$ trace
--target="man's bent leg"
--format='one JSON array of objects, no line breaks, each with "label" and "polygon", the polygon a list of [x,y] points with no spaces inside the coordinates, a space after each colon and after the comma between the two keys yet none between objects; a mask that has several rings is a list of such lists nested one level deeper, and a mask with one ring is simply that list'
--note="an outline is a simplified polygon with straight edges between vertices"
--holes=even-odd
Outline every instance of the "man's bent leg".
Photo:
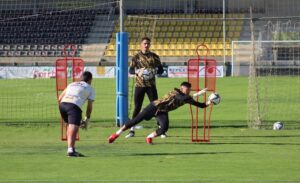
[{"label": "man's bent leg", "polygon": [[79,126],[73,124],[69,124],[67,130],[67,134],[68,148],[68,152],[67,152],[69,157],[82,157],[85,156],[75,151],[75,148],[76,136],[78,132],[79,128]]}]

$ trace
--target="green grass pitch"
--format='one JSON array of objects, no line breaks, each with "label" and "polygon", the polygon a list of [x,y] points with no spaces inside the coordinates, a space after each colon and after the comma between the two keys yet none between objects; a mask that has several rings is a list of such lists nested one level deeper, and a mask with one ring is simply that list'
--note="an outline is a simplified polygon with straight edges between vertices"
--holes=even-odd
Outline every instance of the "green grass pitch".
[{"label": "green grass pitch", "polygon": [[[222,98],[221,104],[214,107],[212,118],[211,143],[190,143],[190,117],[187,105],[170,113],[170,128],[168,132],[169,137],[165,139],[158,138],[154,139],[154,145],[145,144],[145,138],[156,126],[154,120],[140,123],[144,127],[136,132],[136,138],[126,139],[122,135],[114,144],[108,144],[106,138],[118,129],[114,126],[115,106],[115,79],[95,79],[93,85],[96,89],[97,94],[90,128],[86,131],[80,131],[81,139],[77,144],[78,151],[86,155],[86,158],[66,158],[66,143],[59,140],[59,129],[57,117],[54,80],[0,80],[0,85],[12,90],[1,90],[0,129],[0,182],[16,183],[25,182],[57,182],[61,183],[82,182],[153,182],[157,183],[178,182],[206,182],[221,183],[260,182],[264,183],[283,182],[300,182],[300,132],[298,128],[288,129],[280,131],[248,129],[246,120],[247,102],[247,78],[221,78],[217,80],[217,89]],[[157,82],[159,94],[161,96],[179,84],[184,79],[164,79],[160,78]],[[8,99],[18,98],[10,106],[25,106],[19,110],[8,108]],[[35,105],[28,101],[30,98],[39,104]],[[41,110],[40,115],[35,112]],[[146,98],[144,104],[148,103]],[[23,92],[17,89],[22,88]]]}]

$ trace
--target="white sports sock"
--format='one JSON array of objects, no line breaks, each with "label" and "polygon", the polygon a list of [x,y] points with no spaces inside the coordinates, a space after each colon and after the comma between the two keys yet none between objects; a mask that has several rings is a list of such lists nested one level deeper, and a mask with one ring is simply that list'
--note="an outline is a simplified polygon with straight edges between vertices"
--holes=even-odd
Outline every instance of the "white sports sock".
[{"label": "white sports sock", "polygon": [[121,130],[123,129],[119,129],[116,133],[117,135],[121,135],[123,131]]},{"label": "white sports sock", "polygon": [[70,147],[68,147],[67,150],[68,153],[70,153],[74,152],[74,148]]},{"label": "white sports sock", "polygon": [[130,131],[135,131],[135,126],[132,126],[130,129]]},{"label": "white sports sock", "polygon": [[154,132],[150,134],[146,137],[149,138],[154,138],[155,136]]}]

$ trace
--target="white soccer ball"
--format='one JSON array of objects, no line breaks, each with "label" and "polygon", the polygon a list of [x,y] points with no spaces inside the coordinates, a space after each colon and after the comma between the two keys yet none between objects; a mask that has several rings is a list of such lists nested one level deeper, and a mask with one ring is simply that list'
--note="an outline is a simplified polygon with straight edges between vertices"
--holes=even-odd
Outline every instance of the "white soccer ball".
[{"label": "white soccer ball", "polygon": [[273,125],[273,130],[282,130],[284,126],[282,122],[275,122]]},{"label": "white soccer ball", "polygon": [[154,72],[150,69],[144,69],[142,74],[143,80],[147,80],[146,81],[151,79],[155,76]]},{"label": "white soccer ball", "polygon": [[219,104],[221,99],[219,94],[217,93],[212,93],[211,95],[210,93],[209,99],[214,105],[218,105]]}]

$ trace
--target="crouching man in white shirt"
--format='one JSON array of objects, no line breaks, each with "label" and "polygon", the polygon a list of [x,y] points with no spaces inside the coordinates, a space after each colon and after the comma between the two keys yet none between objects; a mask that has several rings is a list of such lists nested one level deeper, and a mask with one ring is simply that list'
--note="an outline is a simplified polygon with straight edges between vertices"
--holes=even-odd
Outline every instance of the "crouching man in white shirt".
[{"label": "crouching man in white shirt", "polygon": [[[80,126],[83,128],[87,128],[87,125],[90,119],[91,114],[93,106],[93,102],[95,97],[95,92],[91,85],[92,79],[92,74],[88,71],[86,71],[82,74],[80,82],[74,82],[68,85],[66,89],[60,94],[59,99],[59,109],[62,117],[65,123],[67,123],[67,141],[68,143],[67,156],[72,157],[83,157],[84,155],[80,153],[75,151],[75,147],[76,135]],[[88,101],[86,112],[86,116],[82,121],[82,111],[81,109],[86,100]]]}]

